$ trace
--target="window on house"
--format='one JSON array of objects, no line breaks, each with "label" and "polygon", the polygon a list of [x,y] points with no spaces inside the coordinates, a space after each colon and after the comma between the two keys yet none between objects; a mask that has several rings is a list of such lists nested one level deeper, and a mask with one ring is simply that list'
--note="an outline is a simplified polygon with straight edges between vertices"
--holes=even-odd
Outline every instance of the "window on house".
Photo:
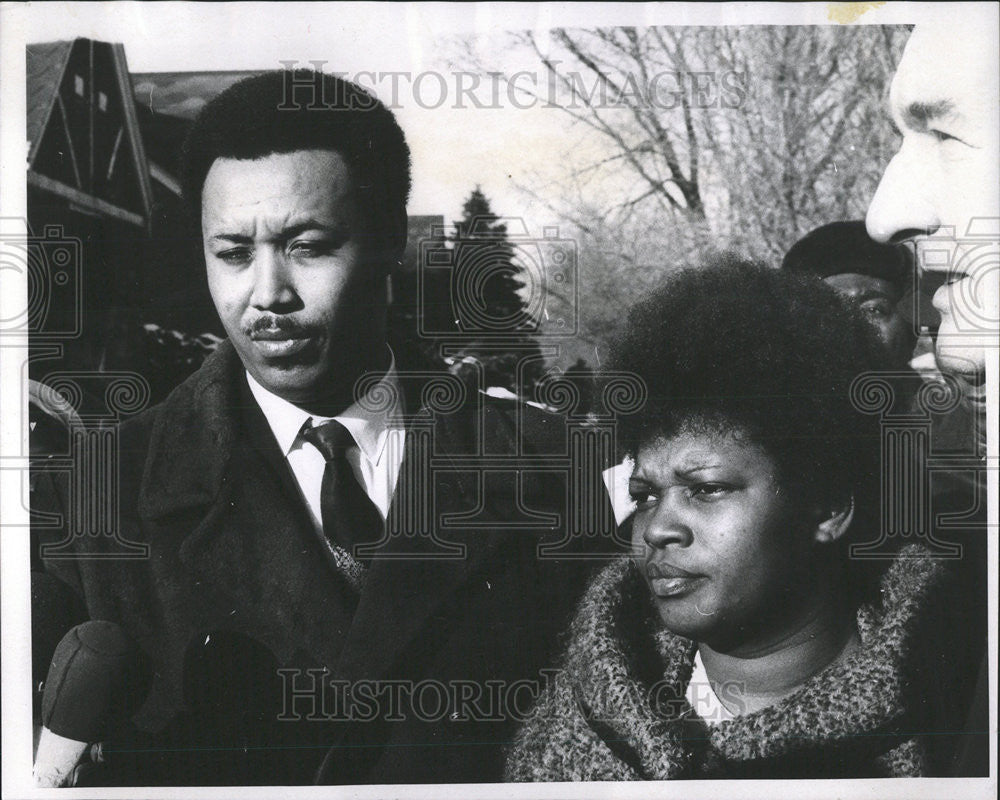
[{"label": "window on house", "polygon": [[99,110],[103,112],[107,112],[108,101],[108,97],[106,93],[102,92],[98,92],[98,102]]},{"label": "window on house", "polygon": [[78,96],[83,97],[84,93],[85,86],[83,77],[80,75],[74,75],[74,82],[75,92]]}]

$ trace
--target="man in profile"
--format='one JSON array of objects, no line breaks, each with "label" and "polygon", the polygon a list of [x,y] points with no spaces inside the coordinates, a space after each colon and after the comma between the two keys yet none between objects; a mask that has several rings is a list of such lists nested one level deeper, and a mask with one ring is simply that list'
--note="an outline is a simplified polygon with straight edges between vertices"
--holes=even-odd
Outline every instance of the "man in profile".
[{"label": "man in profile", "polygon": [[[545,456],[565,452],[565,422],[538,409],[472,396],[432,408],[386,344],[387,276],[405,248],[410,170],[408,146],[391,112],[362,88],[333,76],[299,71],[267,73],[238,82],[203,108],[185,144],[184,193],[200,230],[210,292],[229,339],[163,403],[121,426],[121,536],[149,546],[150,558],[125,562],[102,559],[108,540],[76,538],[69,558],[47,558],[45,568],[77,592],[91,618],[115,621],[138,643],[155,672],[149,696],[135,716],[135,736],[106,749],[110,781],[173,784],[470,782],[500,780],[502,748],[535,695],[593,561],[563,557],[581,543],[568,536],[569,482],[544,466]],[[486,455],[534,461],[488,472],[481,467]],[[545,558],[539,545],[567,544]]]},{"label": "man in profile", "polygon": [[[960,572],[969,589],[969,608],[959,609],[955,620],[968,622],[969,651],[980,665],[970,718],[953,766],[953,775],[980,774],[988,759],[989,704],[985,647],[987,549],[986,372],[991,368],[995,379],[1000,335],[1000,148],[1000,78],[995,15],[988,20],[967,18],[955,23],[918,26],[909,39],[890,89],[890,112],[902,138],[899,150],[887,167],[868,210],[866,225],[873,240],[890,243],[912,242],[922,282],[936,285],[932,302],[942,317],[935,341],[936,362],[961,390],[960,407],[966,417],[963,456],[951,477],[966,485],[951,508],[935,505],[933,513],[953,511],[950,525],[964,537]],[[963,670],[966,653],[956,652],[956,670]]]},{"label": "man in profile", "polygon": [[988,357],[995,365],[1000,327],[1000,194],[1000,101],[998,97],[997,43],[995,26],[968,21],[960,24],[918,26],[911,35],[891,86],[890,101],[891,115],[902,136],[900,148],[886,169],[869,208],[866,221],[869,234],[878,242],[912,242],[923,281],[938,284],[932,302],[942,317],[935,345],[937,365],[963,381],[967,400],[985,417],[985,371]]}]

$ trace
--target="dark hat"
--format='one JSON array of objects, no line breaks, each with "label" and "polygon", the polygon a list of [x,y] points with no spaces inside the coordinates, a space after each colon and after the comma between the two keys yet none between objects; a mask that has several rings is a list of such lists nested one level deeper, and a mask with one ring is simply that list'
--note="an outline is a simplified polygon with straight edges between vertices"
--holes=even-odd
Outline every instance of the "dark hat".
[{"label": "dark hat", "polygon": [[913,269],[913,260],[909,250],[903,245],[882,244],[870,239],[863,220],[835,222],[816,228],[794,244],[783,259],[782,268],[793,272],[813,274],[822,278],[845,273],[858,273],[887,280],[903,288],[909,286]]}]

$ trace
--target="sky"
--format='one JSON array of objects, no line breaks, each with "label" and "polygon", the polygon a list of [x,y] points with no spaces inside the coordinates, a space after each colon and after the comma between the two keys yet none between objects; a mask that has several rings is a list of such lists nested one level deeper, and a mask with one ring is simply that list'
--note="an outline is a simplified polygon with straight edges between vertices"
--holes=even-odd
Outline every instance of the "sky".
[{"label": "sky", "polygon": [[[304,67],[317,60],[325,71],[344,73],[375,90],[381,99],[392,104],[412,150],[414,189],[409,208],[410,214],[443,214],[448,221],[458,218],[464,198],[479,183],[499,214],[514,216],[538,216],[539,206],[515,186],[551,165],[566,132],[567,117],[555,109],[545,111],[510,107],[504,86],[496,97],[492,85],[449,68],[441,41],[445,37],[495,30],[499,16],[485,6],[463,10],[434,5],[419,8],[406,4],[268,4],[246,3],[127,3],[35,4],[28,18],[27,42],[87,37],[123,43],[130,73],[277,69],[290,60]],[[503,17],[506,24],[533,25],[535,12]],[[501,108],[475,108],[477,102]],[[538,71],[536,63],[524,67]]]},{"label": "sky", "polygon": [[[475,185],[480,185],[499,215],[526,217],[530,232],[559,222],[546,207],[545,191],[560,180],[567,150],[596,145],[557,108],[523,108],[530,100],[483,75],[461,74],[450,61],[458,38],[473,41],[484,62],[510,71],[525,70],[520,84],[544,87],[546,79],[538,63],[509,45],[509,31],[543,32],[555,26],[594,27],[618,24],[743,24],[765,20],[830,24],[822,4],[714,4],[424,3],[211,3],[51,2],[24,5],[24,40],[29,43],[81,36],[122,43],[132,73],[200,71],[260,70],[319,61],[323,70],[343,73],[368,87],[393,107],[410,143],[413,160],[413,191],[410,214],[443,214],[446,220],[458,219],[463,201]],[[880,22],[894,10],[878,7],[863,21]],[[921,14],[921,4],[906,3],[906,14]],[[523,190],[530,186],[542,201]]]}]

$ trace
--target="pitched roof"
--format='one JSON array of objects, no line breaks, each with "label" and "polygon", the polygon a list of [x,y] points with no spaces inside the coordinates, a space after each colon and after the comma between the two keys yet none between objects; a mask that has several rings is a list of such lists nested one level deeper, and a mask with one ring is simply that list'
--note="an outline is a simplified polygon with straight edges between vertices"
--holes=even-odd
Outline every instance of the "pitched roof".
[{"label": "pitched roof", "polygon": [[[135,102],[123,44],[78,38],[73,40],[31,44],[26,47],[26,73],[27,95],[26,134],[30,144],[28,156],[29,183],[104,213],[118,216],[133,224],[147,224],[152,201],[152,189],[147,158],[137,118]],[[125,157],[130,158],[136,181],[141,210],[118,207],[106,197],[87,194],[94,191],[91,175],[81,176],[73,160],[74,180],[68,180],[65,174],[52,174],[47,167],[36,163],[45,141],[52,141],[47,131],[51,126],[54,110],[58,104],[66,138],[63,144],[74,158],[75,149],[68,135],[71,122],[65,118],[66,110],[59,95],[68,65],[75,63],[89,47],[90,73],[95,69],[94,50],[99,47],[103,58],[110,59],[110,76],[117,91],[122,115],[122,128],[127,144]],[[108,85],[107,92],[116,90]]]},{"label": "pitched roof", "polygon": [[26,56],[27,95],[26,99],[27,111],[26,118],[27,138],[30,143],[29,162],[33,160],[52,109],[73,43],[72,41],[58,41],[27,45]]}]

